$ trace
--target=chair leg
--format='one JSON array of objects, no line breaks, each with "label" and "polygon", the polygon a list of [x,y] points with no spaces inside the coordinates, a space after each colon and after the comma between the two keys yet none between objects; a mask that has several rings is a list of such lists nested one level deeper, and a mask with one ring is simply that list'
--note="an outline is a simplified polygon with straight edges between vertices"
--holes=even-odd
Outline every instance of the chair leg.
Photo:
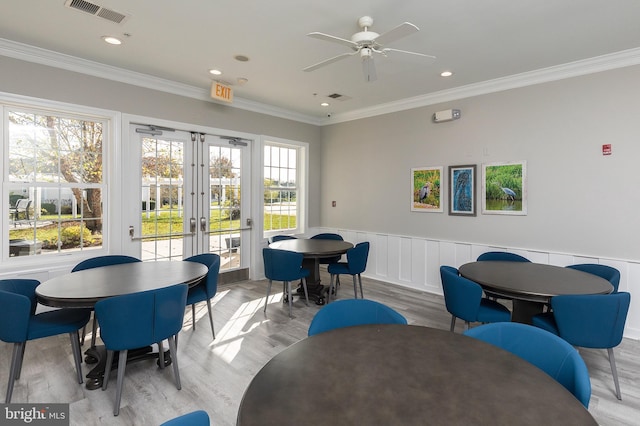
[{"label": "chair leg", "polygon": [[265,300],[264,311],[266,314],[267,303],[268,305],[268,300],[270,293],[272,284],[272,280],[269,280],[266,297]]},{"label": "chair leg", "polygon": [[293,298],[291,286],[291,282],[289,281],[288,281],[284,284],[286,284],[288,295],[289,316],[291,319],[292,317],[292,300]]},{"label": "chair leg", "polygon": [[465,331],[468,331],[470,327],[470,323],[469,321],[465,321]]},{"label": "chair leg", "polygon": [[69,333],[70,338],[71,342],[75,365],[76,367],[78,383],[82,385],[83,381],[81,363],[81,356],[79,334],[77,330],[74,332]]},{"label": "chair leg", "polygon": [[354,298],[357,299],[358,297],[357,288],[356,275],[351,276],[353,277],[354,294]]},{"label": "chair leg", "polygon": [[358,275],[358,279],[360,290],[361,298],[364,298],[363,293],[362,283],[361,279],[361,275],[359,273]]},{"label": "chair leg", "polygon": [[607,350],[611,367],[615,386],[617,400],[621,400],[621,395],[618,378],[617,371],[613,349],[614,348],[607,348]]},{"label": "chair leg", "polygon": [[117,384],[116,397],[114,405],[114,416],[118,416],[119,412],[120,405],[122,393],[123,383],[126,365],[128,350],[123,350],[119,352],[119,356],[117,376]]},{"label": "chair leg", "polygon": [[215,333],[213,319],[212,314],[212,310],[211,306],[210,299],[207,299],[206,303],[207,303],[208,312],[211,328],[212,332],[212,336],[215,341]]},{"label": "chair leg", "polygon": [[85,326],[83,326],[81,338],[81,345],[83,346],[85,342],[86,332],[86,323]]},{"label": "chair leg", "polygon": [[23,352],[22,347],[24,346],[24,342],[17,342],[19,343],[14,343],[13,352],[8,383],[6,395],[5,399],[5,403],[10,403],[14,386],[14,381],[17,380],[17,374],[18,368],[20,364],[19,359]]},{"label": "chair leg", "polygon": [[330,277],[330,284],[329,289],[327,295],[327,304],[330,303],[333,292],[334,286],[334,280],[335,274],[331,274]]},{"label": "chair leg", "polygon": [[94,348],[95,346],[97,334],[98,324],[97,319],[94,315],[92,328],[91,347]]},{"label": "chair leg", "polygon": [[19,380],[19,379],[21,375],[21,371],[23,363],[26,346],[26,341],[21,344],[21,351],[18,359],[17,360],[17,366],[15,380]]},{"label": "chair leg", "polygon": [[158,347],[159,369],[164,369],[165,365],[164,353],[163,342],[161,341],[157,343]]},{"label": "chair leg", "polygon": [[181,391],[181,384],[179,372],[178,362],[177,349],[177,345],[175,339],[174,341],[174,336],[170,336],[168,339],[169,346],[171,355],[174,374],[177,389]]},{"label": "chair leg", "polygon": [[456,318],[453,314],[452,316],[450,330],[452,332],[454,332],[456,320]]},{"label": "chair leg", "polygon": [[192,304],[191,307],[192,307],[191,312],[192,310],[192,330],[195,331],[196,327],[195,309],[195,304]]},{"label": "chair leg", "polygon": [[102,389],[103,391],[107,389],[110,374],[114,356],[114,351],[108,350],[107,351],[107,358],[105,364],[105,368],[103,376],[103,380]]},{"label": "chair leg", "polygon": [[306,305],[309,306],[309,302],[307,285],[306,284],[306,278],[302,278],[302,283],[305,296],[306,301]]}]

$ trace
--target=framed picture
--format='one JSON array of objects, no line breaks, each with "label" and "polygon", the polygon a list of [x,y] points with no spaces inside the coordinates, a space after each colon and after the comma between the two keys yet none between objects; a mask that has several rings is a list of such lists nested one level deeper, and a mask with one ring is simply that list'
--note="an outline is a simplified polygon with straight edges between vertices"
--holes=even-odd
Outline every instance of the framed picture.
[{"label": "framed picture", "polygon": [[462,165],[458,166],[449,166],[449,215],[472,216],[476,216],[476,165]]},{"label": "framed picture", "polygon": [[482,169],[482,214],[527,215],[526,165],[526,161],[520,162],[483,164]]},{"label": "framed picture", "polygon": [[443,167],[422,167],[411,169],[411,188],[412,194],[411,207],[411,211],[424,212],[443,212],[441,193],[440,189],[443,171]]}]

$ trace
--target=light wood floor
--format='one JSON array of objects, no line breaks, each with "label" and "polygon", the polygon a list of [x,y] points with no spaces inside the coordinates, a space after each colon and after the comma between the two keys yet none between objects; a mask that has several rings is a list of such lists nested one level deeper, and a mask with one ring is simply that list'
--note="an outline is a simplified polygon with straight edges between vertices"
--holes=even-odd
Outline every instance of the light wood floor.
[{"label": "light wood floor", "polygon": [[[152,360],[128,365],[119,417],[114,417],[112,412],[116,380],[113,372],[107,391],[89,391],[75,382],[70,344],[67,336],[41,339],[27,344],[22,376],[15,386],[12,402],[70,403],[71,425],[155,425],[181,414],[199,409],[207,410],[212,420],[212,426],[234,425],[242,395],[252,378],[269,359],[293,343],[306,337],[309,324],[313,316],[321,307],[311,303],[308,308],[297,298],[294,307],[294,319],[289,319],[279,293],[271,300],[265,316],[262,311],[267,281],[250,281],[220,287],[215,300],[214,318],[217,338],[213,342],[204,303],[197,306],[197,330],[193,331],[190,322],[190,308],[179,341],[179,357],[182,391],[176,390],[171,367],[160,371]],[[640,341],[625,339],[615,351],[623,400],[618,402],[614,394],[614,387],[606,351],[583,349],[582,354],[590,371],[593,391],[589,410],[601,425],[639,425],[640,419]],[[449,329],[450,318],[444,307],[442,297],[389,285],[381,282],[363,279],[365,297],[382,302],[401,312],[410,324]],[[7,380],[12,345],[0,342],[0,381],[2,401]],[[353,297],[350,277],[344,277],[339,299]],[[463,324],[459,321],[456,332],[462,332]],[[328,281],[326,272],[322,271],[322,279]],[[282,288],[274,282],[274,290]]]}]

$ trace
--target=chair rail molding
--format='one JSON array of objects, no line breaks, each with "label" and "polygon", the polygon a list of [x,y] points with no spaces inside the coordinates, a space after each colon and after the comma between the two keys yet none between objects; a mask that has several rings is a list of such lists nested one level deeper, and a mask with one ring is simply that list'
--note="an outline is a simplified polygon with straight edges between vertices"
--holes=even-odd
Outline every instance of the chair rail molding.
[{"label": "chair rail molding", "polygon": [[564,267],[571,264],[588,263],[604,264],[619,269],[621,276],[619,290],[631,293],[631,306],[628,314],[624,337],[640,340],[640,261],[634,261],[554,252],[512,247],[503,247],[456,241],[437,240],[428,238],[320,227],[307,230],[309,236],[322,232],[339,233],[345,240],[354,244],[366,241],[371,243],[367,267],[362,275],[369,278],[434,294],[443,295],[439,269],[442,264],[457,267],[474,260],[481,254],[490,251],[505,251],[515,253],[530,259],[532,262]]}]

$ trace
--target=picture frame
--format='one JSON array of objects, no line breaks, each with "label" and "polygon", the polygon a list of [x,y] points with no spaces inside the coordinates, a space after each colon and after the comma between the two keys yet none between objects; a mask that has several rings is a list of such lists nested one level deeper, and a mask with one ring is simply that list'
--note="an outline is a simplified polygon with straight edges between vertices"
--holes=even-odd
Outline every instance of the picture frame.
[{"label": "picture frame", "polygon": [[435,167],[420,167],[411,169],[411,211],[420,212],[443,212],[441,186],[443,171],[443,166]]},{"label": "picture frame", "polygon": [[476,201],[476,165],[458,165],[454,166],[449,166],[448,172],[449,194],[449,208],[448,215],[467,216],[473,217],[477,215]]},{"label": "picture frame", "polygon": [[482,165],[482,214],[488,214],[513,215],[527,215],[527,194],[526,161],[520,161],[518,162],[488,163]]}]

